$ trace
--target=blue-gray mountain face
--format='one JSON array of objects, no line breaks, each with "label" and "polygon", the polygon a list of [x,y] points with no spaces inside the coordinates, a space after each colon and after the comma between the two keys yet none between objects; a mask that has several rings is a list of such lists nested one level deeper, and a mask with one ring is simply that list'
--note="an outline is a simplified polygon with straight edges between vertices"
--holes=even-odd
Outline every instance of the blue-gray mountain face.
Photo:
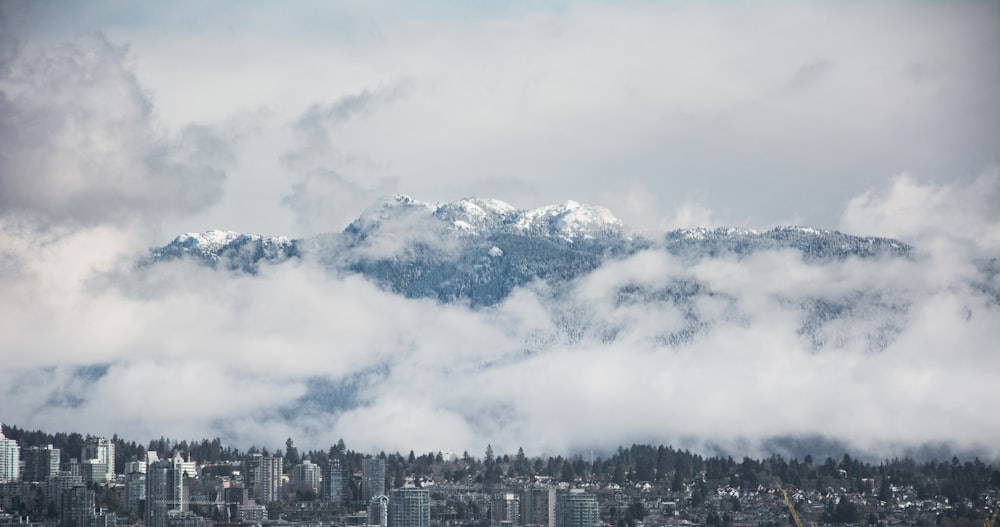
[{"label": "blue-gray mountain face", "polygon": [[[643,251],[664,252],[686,266],[713,259],[741,260],[767,251],[794,251],[805,263],[819,265],[849,259],[911,259],[912,247],[897,241],[801,227],[785,227],[761,232],[743,229],[694,229],[671,231],[660,239],[651,239],[629,229],[606,209],[572,202],[533,210],[519,210],[497,200],[468,199],[433,206],[399,195],[368,211],[342,231],[304,240],[250,236],[220,231],[182,235],[164,247],[152,250],[147,263],[188,257],[217,268],[256,274],[263,264],[277,265],[292,258],[315,258],[336,273],[358,273],[387,290],[412,298],[433,298],[445,303],[461,302],[477,309],[502,303],[517,287],[532,286],[544,296],[566,340],[590,337],[613,341],[623,329],[591,307],[570,297],[571,286],[609,262],[622,261]],[[788,295],[778,300],[802,315],[798,332],[817,350],[845,339],[860,340],[871,351],[883,350],[904,325],[909,301],[889,291],[858,289],[828,296]],[[637,282],[620,285],[610,310],[635,306],[667,306],[682,314],[682,324],[673,323],[654,338],[657,343],[670,346],[686,342],[722,319],[737,321],[745,315],[727,307],[736,304],[731,292],[716,291],[691,276],[680,276],[654,288]],[[717,307],[711,316],[706,314],[703,299],[708,299]]]},{"label": "blue-gray mountain face", "polygon": [[230,231],[211,230],[204,233],[189,233],[178,236],[169,244],[163,247],[152,249],[150,258],[141,263],[146,264],[183,258],[192,258],[211,267],[235,270],[256,274],[261,262],[278,263],[293,257],[300,257],[299,242],[290,240],[284,237],[269,237],[241,234]]}]

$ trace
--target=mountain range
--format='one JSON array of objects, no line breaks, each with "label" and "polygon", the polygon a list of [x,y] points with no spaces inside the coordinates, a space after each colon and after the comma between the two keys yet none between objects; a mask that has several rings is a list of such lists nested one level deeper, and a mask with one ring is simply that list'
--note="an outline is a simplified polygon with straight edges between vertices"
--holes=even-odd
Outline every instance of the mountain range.
[{"label": "mountain range", "polygon": [[[674,230],[655,237],[632,230],[605,208],[570,202],[525,211],[498,200],[470,198],[441,204],[428,204],[399,194],[362,214],[342,231],[304,239],[250,235],[218,230],[184,234],[162,247],[152,249],[143,266],[185,257],[220,270],[256,274],[266,265],[281,265],[290,260],[314,258],[334,274],[360,274],[383,289],[410,298],[431,298],[443,303],[462,303],[479,310],[502,303],[518,288],[529,287],[542,296],[558,323],[560,335],[548,335],[526,346],[538,346],[540,342],[594,337],[604,341],[614,340],[625,328],[572,295],[570,287],[608,263],[624,261],[641,253],[667,255],[684,268],[708,261],[740,262],[760,253],[790,252],[807,265],[821,266],[850,259],[885,261],[914,258],[914,248],[897,240],[804,227],[780,227],[763,231],[735,228]],[[798,332],[813,350],[860,343],[872,352],[884,349],[904,325],[910,301],[891,289],[857,288],[825,295],[787,293],[777,300],[798,314]],[[611,309],[632,305],[669,307],[682,315],[683,323],[668,324],[652,338],[660,345],[677,346],[716,324],[738,321],[747,314],[738,311],[735,294],[683,272],[661,284],[625,283],[618,285]],[[705,310],[703,298],[722,305],[722,312]]]}]

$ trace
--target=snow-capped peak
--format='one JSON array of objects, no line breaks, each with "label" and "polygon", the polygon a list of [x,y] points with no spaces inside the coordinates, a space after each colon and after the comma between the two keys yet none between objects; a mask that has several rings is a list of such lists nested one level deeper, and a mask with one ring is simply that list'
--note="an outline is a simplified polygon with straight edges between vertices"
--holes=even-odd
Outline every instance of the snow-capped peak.
[{"label": "snow-capped peak", "polygon": [[465,198],[453,202],[438,204],[434,210],[433,215],[446,222],[454,229],[461,233],[469,234],[496,231],[505,223],[509,222],[518,212],[514,207],[500,200],[490,199]]},{"label": "snow-capped peak", "polygon": [[403,214],[415,213],[440,220],[444,228],[460,236],[487,235],[504,232],[556,237],[570,242],[579,239],[592,239],[601,235],[619,235],[625,231],[624,224],[604,207],[581,204],[571,200],[559,205],[548,206],[530,210],[520,210],[503,201],[495,199],[466,198],[450,202],[431,204],[418,201],[404,194],[396,194],[385,202],[363,213],[353,224],[352,231],[370,232],[383,222],[398,218]]},{"label": "snow-capped peak", "polygon": [[216,250],[227,245],[242,235],[239,233],[227,230],[213,230],[197,233],[191,232],[180,235],[174,241],[175,244],[191,247],[196,247],[202,250]]},{"label": "snow-capped peak", "polygon": [[580,238],[589,239],[601,234],[620,233],[624,228],[624,224],[613,215],[610,210],[600,206],[585,205],[569,200],[560,205],[548,206],[524,212],[517,223],[517,228],[522,231],[546,231],[550,234],[570,241]]},{"label": "snow-capped peak", "polygon": [[179,236],[173,241],[173,244],[209,251],[214,251],[220,249],[233,243],[240,239],[281,244],[286,244],[291,242],[286,236],[271,237],[255,234],[244,234],[227,230],[220,230],[214,229],[200,233],[189,232]]}]

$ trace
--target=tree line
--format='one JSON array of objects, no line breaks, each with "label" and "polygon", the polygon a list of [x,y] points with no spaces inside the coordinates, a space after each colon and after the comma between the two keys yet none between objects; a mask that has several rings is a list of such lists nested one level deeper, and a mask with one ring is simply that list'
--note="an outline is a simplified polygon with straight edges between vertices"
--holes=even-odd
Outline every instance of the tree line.
[{"label": "tree line", "polygon": [[[775,455],[762,459],[746,457],[738,461],[730,456],[706,456],[664,445],[636,444],[620,448],[607,457],[560,456],[527,456],[522,448],[514,455],[496,455],[489,444],[481,458],[465,452],[456,458],[437,452],[400,454],[380,452],[374,456],[386,460],[386,488],[402,486],[405,478],[486,485],[499,485],[507,478],[530,478],[541,476],[562,482],[590,481],[632,485],[645,482],[669,486],[671,491],[692,490],[694,502],[703,500],[710,487],[705,482],[749,490],[781,481],[784,485],[806,490],[845,489],[849,492],[877,492],[881,501],[891,501],[893,487],[913,487],[917,499],[946,498],[953,503],[975,499],[988,489],[1000,489],[1000,469],[978,459],[963,461],[957,458],[919,462],[907,457],[872,463],[859,460],[846,453],[839,459],[827,457],[821,461],[806,455],[802,460]],[[363,458],[371,454],[349,450],[342,439],[325,450],[299,451],[290,437],[282,451],[251,447],[245,452],[223,444],[220,438],[178,441],[163,437],[143,445],[114,436],[116,472],[123,472],[127,461],[146,459],[146,452],[155,451],[162,458],[178,453],[203,465],[237,462],[254,453],[284,456],[286,473],[305,458],[323,467],[336,458],[348,473],[360,472]],[[87,438],[77,433],[49,433],[27,430],[4,424],[2,433],[23,447],[51,445],[60,449],[63,463],[78,456]]]}]

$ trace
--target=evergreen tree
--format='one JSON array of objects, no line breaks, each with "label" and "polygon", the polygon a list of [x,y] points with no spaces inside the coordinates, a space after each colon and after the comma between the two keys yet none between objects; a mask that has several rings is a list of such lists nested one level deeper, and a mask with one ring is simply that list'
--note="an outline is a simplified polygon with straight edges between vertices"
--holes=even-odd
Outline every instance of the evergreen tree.
[{"label": "evergreen tree", "polygon": [[286,461],[285,463],[286,469],[290,471],[293,467],[301,462],[298,450],[294,445],[292,438],[288,437],[285,443],[286,447],[285,457]]}]

